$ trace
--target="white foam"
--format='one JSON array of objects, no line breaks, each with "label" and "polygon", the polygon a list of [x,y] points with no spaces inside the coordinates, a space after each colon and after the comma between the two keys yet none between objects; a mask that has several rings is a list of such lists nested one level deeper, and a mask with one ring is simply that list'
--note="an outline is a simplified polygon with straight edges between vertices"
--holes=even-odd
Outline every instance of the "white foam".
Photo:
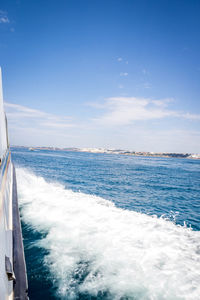
[{"label": "white foam", "polygon": [[[24,169],[17,169],[17,177],[19,198],[23,220],[37,230],[48,232],[46,236],[39,245],[49,250],[49,254],[44,259],[51,272],[57,280],[59,298],[76,299],[78,293],[88,293],[94,296],[99,292],[109,291],[110,299],[119,299],[124,296],[130,299],[193,299],[200,299],[200,233],[187,228],[177,226],[171,222],[162,219],[131,211],[116,208],[113,203],[102,198],[68,190],[58,183],[50,183]],[[85,274],[85,278],[80,282],[81,274]]]}]

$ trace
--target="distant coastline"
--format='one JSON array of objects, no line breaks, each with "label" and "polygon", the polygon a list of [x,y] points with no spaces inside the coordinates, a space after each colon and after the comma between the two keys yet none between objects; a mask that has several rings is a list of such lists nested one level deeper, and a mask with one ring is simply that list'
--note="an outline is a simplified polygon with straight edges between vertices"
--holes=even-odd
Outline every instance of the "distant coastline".
[{"label": "distant coastline", "polygon": [[72,147],[67,148],[51,147],[36,147],[16,146],[11,146],[11,148],[25,148],[30,150],[31,151],[42,150],[63,151],[83,152],[94,153],[112,154],[121,155],[139,156],[152,157],[156,157],[177,158],[181,158],[196,159],[200,159],[200,154],[184,153],[180,153],[156,152],[147,152],[126,150],[116,149],[95,148],[78,148]]}]

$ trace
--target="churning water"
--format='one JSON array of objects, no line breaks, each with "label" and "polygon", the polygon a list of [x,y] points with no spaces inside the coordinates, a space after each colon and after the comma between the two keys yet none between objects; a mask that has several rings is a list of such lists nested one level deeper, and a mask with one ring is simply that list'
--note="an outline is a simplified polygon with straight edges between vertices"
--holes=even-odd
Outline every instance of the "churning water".
[{"label": "churning water", "polygon": [[43,151],[31,152],[14,149],[13,154],[17,169],[17,178],[20,207],[23,224],[25,250],[29,279],[30,299],[124,299],[200,299],[200,237],[199,218],[200,204],[199,200],[200,190],[200,162],[188,160],[134,157],[83,153]]}]

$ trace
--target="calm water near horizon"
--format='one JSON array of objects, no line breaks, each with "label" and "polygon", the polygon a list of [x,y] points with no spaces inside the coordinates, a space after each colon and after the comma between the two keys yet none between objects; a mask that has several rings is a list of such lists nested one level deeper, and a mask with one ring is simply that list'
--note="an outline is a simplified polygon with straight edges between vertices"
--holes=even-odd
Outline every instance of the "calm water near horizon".
[{"label": "calm water near horizon", "polygon": [[184,299],[199,299],[200,293],[200,160],[150,157],[139,157],[120,155],[41,150],[35,151],[18,148],[12,148],[12,157],[16,167],[20,210],[22,222],[29,286],[30,300],[51,299]]}]

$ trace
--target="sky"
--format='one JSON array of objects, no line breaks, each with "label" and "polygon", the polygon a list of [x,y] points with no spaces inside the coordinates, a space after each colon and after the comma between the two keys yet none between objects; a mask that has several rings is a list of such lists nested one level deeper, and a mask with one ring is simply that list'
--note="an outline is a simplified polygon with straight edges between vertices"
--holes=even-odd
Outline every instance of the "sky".
[{"label": "sky", "polygon": [[81,1],[71,0],[0,0],[0,65],[2,69],[4,101],[8,120],[10,145],[68,147],[97,147],[138,151],[200,153],[200,1],[189,0],[104,0]]}]

